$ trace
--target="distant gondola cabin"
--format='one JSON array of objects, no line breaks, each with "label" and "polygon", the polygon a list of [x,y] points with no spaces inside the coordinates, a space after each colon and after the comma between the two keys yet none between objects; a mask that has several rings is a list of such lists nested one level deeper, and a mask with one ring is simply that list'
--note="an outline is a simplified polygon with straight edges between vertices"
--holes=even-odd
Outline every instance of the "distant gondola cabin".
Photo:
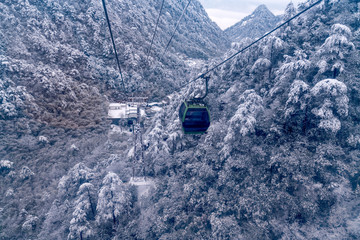
[{"label": "distant gondola cabin", "polygon": [[179,112],[179,117],[182,124],[182,127],[185,134],[201,134],[206,133],[206,132],[210,125],[210,114],[209,110],[205,104],[197,102],[186,101],[185,100],[180,107]]}]

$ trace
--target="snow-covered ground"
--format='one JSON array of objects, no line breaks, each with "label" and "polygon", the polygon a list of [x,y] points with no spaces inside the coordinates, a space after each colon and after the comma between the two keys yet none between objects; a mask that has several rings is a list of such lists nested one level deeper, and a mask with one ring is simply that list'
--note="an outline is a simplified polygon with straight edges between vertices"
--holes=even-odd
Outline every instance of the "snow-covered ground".
[{"label": "snow-covered ground", "polygon": [[155,182],[150,178],[140,177],[132,177],[128,183],[137,187],[138,195],[138,197],[145,197],[149,196],[150,190],[156,188]]}]

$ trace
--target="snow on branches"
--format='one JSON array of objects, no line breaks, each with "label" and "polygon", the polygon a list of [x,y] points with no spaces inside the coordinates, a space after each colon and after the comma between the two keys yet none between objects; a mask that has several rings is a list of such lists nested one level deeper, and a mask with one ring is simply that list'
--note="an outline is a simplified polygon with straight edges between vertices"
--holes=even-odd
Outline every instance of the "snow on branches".
[{"label": "snow on branches", "polygon": [[69,228],[70,232],[67,239],[86,239],[94,234],[90,224],[89,220],[95,218],[95,214],[94,193],[95,192],[94,187],[91,183],[85,183],[80,186],[78,193],[79,196],[75,203],[75,208],[72,215],[73,217],[70,222],[70,226]]},{"label": "snow on branches", "polygon": [[348,106],[349,100],[347,96],[347,86],[343,83],[335,79],[326,79],[316,84],[310,91],[312,100],[311,102],[312,106],[311,112],[321,120],[318,124],[318,127],[335,133],[339,131],[341,127],[341,123],[339,119],[348,116]]},{"label": "snow on branches", "polygon": [[247,90],[241,95],[240,100],[240,104],[234,116],[230,120],[230,125],[227,136],[226,135],[225,140],[230,138],[234,139],[235,135],[239,134],[242,136],[244,136],[255,131],[256,118],[259,113],[263,108],[262,103],[262,98],[256,94],[254,90]]},{"label": "snow on branches", "polygon": [[255,132],[256,119],[259,114],[263,109],[263,101],[261,97],[253,90],[247,90],[240,96],[239,101],[240,103],[236,112],[231,118],[229,122],[229,128],[228,126],[227,134],[224,139],[225,144],[221,151],[225,156],[228,155],[231,149],[230,149],[233,144],[238,138],[239,136],[243,137],[247,135]]},{"label": "snow on branches", "polygon": [[119,220],[122,215],[126,215],[127,211],[127,205],[130,201],[130,195],[126,190],[124,185],[117,174],[110,172],[105,177],[103,181],[103,185],[99,192],[97,206],[97,213],[96,219],[99,224],[105,223],[111,223],[115,225],[119,223]]},{"label": "snow on branches", "polygon": [[306,101],[308,98],[309,89],[309,85],[304,82],[300,80],[295,80],[292,84],[288,95],[288,99],[286,103],[286,106],[285,117],[289,117],[294,113],[295,113],[297,109],[304,110],[306,106],[307,102]]},{"label": "snow on branches", "polygon": [[32,101],[33,99],[31,95],[27,92],[25,87],[21,86],[19,86],[15,87],[13,82],[0,79],[0,119],[7,119],[19,116],[22,110],[27,106],[28,102]]},{"label": "snow on branches", "polygon": [[334,79],[336,77],[344,71],[345,63],[345,59],[351,52],[355,50],[354,44],[349,40],[352,35],[350,28],[344,25],[340,24],[334,24],[331,29],[331,35],[326,39],[324,44],[319,48],[318,53],[320,56],[320,60],[317,65],[318,65],[320,74],[326,73],[327,71],[331,71]]},{"label": "snow on branches", "polygon": [[80,164],[77,164],[69,171],[67,175],[63,176],[60,180],[58,186],[59,195],[65,197],[70,193],[76,193],[78,188],[80,185],[93,179],[94,175],[93,170],[87,167],[82,163],[78,163]]},{"label": "snow on branches", "polygon": [[0,163],[0,172],[3,171],[7,171],[12,169],[14,164],[14,163],[8,160],[1,160]]}]

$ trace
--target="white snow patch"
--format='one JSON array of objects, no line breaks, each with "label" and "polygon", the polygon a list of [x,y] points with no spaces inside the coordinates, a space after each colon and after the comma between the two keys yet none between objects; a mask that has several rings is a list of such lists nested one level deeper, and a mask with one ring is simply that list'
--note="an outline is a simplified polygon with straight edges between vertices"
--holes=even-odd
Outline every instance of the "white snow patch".
[{"label": "white snow patch", "polygon": [[129,159],[130,158],[134,157],[134,147],[132,147],[129,151],[127,155]]},{"label": "white snow patch", "polygon": [[156,112],[158,112],[162,110],[162,108],[157,106],[153,106],[152,108],[151,106],[151,111]]},{"label": "white snow patch", "polygon": [[203,61],[199,60],[191,59],[190,60],[186,60],[185,62],[187,66],[188,65],[190,67],[198,67],[203,65]]},{"label": "white snow patch", "polygon": [[39,136],[38,140],[40,143],[44,143],[45,144],[49,143],[49,141],[47,137],[43,136]]},{"label": "white snow patch", "polygon": [[130,185],[133,185],[137,187],[138,196],[141,197],[145,197],[149,196],[151,189],[157,188],[156,187],[155,183],[152,179],[143,177],[132,177],[129,182]]},{"label": "white snow patch", "polygon": [[0,163],[0,170],[8,169],[12,169],[14,163],[8,160],[1,160]]},{"label": "white snow patch", "polygon": [[160,106],[162,106],[164,101],[160,102],[153,102],[148,104],[149,107]]},{"label": "white snow patch", "polygon": [[119,126],[112,124],[111,127],[111,132],[114,133],[121,133],[122,132],[122,128]]},{"label": "white snow patch", "polygon": [[72,144],[70,148],[71,150],[75,151],[79,151],[79,148],[74,144]]},{"label": "white snow patch", "polygon": [[9,188],[6,192],[5,195],[6,197],[10,197],[14,195],[14,189],[13,188]]},{"label": "white snow patch", "polygon": [[144,109],[140,109],[140,116],[142,117],[146,117],[146,113]]}]

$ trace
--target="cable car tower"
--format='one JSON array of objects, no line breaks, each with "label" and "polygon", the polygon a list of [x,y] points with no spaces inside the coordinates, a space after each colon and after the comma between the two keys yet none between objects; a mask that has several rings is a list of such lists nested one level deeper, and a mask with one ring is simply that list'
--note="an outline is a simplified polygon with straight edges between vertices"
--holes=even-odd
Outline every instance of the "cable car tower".
[{"label": "cable car tower", "polygon": [[[134,148],[134,153],[132,161],[133,161],[133,172],[132,177],[141,176],[146,179],[146,168],[144,160],[144,152],[143,135],[143,131],[144,123],[142,120],[141,115],[141,106],[144,106],[146,102],[142,102],[137,102],[138,105],[137,112],[136,124],[134,126],[133,140]],[[137,98],[137,100],[142,100],[138,98]]]}]

